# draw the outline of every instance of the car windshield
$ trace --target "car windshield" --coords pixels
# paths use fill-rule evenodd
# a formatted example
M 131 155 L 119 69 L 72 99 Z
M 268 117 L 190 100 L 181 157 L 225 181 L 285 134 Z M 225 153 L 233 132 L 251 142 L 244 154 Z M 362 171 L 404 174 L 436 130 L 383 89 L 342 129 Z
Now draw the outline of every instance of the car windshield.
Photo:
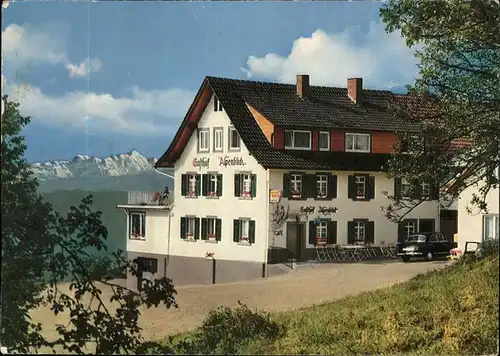
M 426 237 L 423 235 L 412 235 L 408 237 L 406 241 L 409 242 L 424 242 L 426 241 Z

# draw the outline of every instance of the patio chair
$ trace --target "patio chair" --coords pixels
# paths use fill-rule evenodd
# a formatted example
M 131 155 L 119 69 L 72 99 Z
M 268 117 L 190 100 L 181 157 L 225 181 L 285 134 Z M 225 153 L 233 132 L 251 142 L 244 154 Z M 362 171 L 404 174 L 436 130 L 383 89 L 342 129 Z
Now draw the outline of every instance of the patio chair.
M 377 257 L 376 246 L 370 243 L 371 244 L 367 244 L 367 250 L 368 258 L 375 258 Z
M 330 261 L 335 262 L 333 261 L 338 261 L 338 258 L 336 249 L 336 245 L 327 245 L 326 248 L 326 253 L 328 256 Z
M 392 257 L 391 256 L 391 252 L 389 247 L 386 243 L 385 241 L 381 241 L 380 250 L 381 253 L 383 257 L 388 258 Z
M 328 260 L 328 255 L 327 257 L 325 246 L 323 245 L 318 245 L 317 243 L 316 248 L 317 260 L 320 261 L 324 261 Z
M 392 244 L 388 244 L 389 257 L 393 258 L 397 258 L 397 248 L 395 244 L 391 243 Z
M 337 244 L 336 248 L 337 255 L 339 259 L 339 261 L 343 261 L 342 262 L 350 260 L 349 250 L 343 249 L 342 246 L 338 245 Z

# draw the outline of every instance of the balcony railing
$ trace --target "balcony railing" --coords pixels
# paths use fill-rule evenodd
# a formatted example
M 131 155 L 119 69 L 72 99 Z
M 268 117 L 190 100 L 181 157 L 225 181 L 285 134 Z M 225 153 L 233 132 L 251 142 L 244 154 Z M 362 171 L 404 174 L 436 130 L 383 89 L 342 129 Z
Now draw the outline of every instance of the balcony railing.
M 162 191 L 155 192 L 143 191 L 128 191 L 128 205 L 141 205 L 145 206 L 149 205 L 168 206 L 173 204 L 173 197 L 171 193 L 167 199 L 162 199 Z

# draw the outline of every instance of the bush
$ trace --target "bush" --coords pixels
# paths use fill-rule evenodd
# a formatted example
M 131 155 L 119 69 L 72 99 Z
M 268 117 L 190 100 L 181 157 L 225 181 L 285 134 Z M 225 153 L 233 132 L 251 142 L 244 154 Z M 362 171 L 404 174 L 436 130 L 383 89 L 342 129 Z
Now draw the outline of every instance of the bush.
M 255 353 L 259 353 L 261 347 L 279 338 L 284 332 L 283 326 L 270 319 L 269 314 L 251 311 L 247 306 L 242 304 L 238 300 L 238 307 L 234 309 L 226 307 L 220 307 L 210 312 L 207 318 L 199 328 L 193 333 L 184 335 L 173 343 L 173 339 L 170 340 L 177 353 L 204 354 L 236 354 L 240 352 L 244 349 L 247 354 L 250 349 Z
M 496 239 L 492 239 L 484 241 L 481 245 L 480 248 L 482 255 L 481 257 L 484 257 L 494 255 L 498 255 L 499 253 L 499 240 L 498 238 Z

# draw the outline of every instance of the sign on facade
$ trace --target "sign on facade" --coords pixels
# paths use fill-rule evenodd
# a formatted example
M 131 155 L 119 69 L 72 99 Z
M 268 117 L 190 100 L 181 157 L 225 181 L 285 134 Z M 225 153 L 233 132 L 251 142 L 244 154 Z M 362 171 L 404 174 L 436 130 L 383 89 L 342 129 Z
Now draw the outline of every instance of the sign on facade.
M 194 167 L 201 168 L 209 168 L 210 158 L 204 157 L 202 158 L 194 158 L 192 163 Z
M 245 166 L 246 164 L 243 159 L 243 157 L 236 157 L 224 156 L 220 156 L 219 159 L 219 166 L 222 166 L 226 168 L 228 166 Z
M 270 190 L 270 194 L 269 195 L 271 204 L 272 203 L 276 203 L 280 201 L 282 195 L 282 191 L 280 190 Z

